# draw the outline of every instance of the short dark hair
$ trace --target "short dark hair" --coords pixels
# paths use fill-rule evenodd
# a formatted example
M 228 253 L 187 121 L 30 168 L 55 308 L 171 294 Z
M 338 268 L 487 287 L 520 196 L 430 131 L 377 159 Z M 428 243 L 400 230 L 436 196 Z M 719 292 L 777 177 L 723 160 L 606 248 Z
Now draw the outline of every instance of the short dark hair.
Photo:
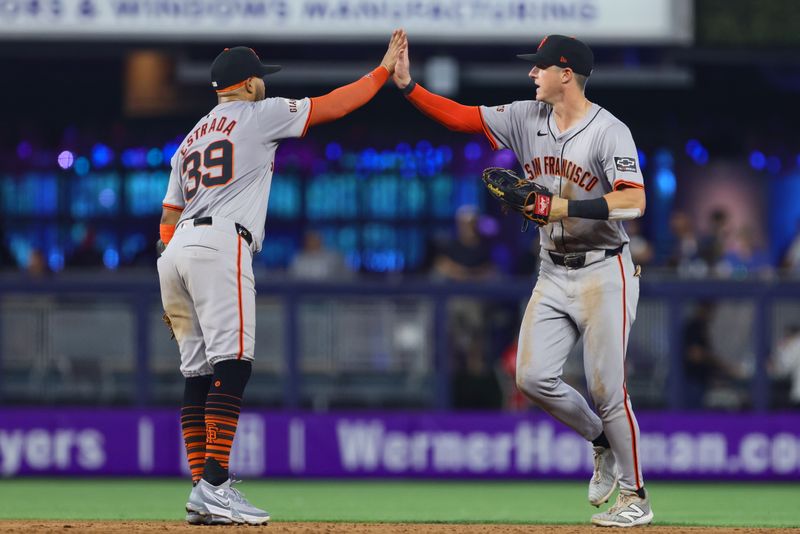
M 588 80 L 588 76 L 583 75 L 576 73 L 573 70 L 573 74 L 575 78 L 576 82 L 581 90 L 584 91 L 586 87 Z

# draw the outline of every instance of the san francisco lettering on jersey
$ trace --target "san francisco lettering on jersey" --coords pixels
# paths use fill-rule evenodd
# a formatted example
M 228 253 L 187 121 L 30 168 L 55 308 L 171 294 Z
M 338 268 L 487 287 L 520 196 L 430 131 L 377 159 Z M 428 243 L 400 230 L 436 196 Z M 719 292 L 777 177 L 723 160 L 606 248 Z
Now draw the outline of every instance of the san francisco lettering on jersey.
M 527 177 L 531 180 L 543 175 L 554 176 L 559 176 L 575 183 L 587 191 L 591 191 L 600 179 L 584 168 L 565 158 L 558 158 L 553 156 L 533 157 L 530 162 L 524 165 Z
M 209 133 L 216 132 L 220 132 L 230 136 L 237 123 L 236 120 L 229 120 L 224 116 L 219 117 L 214 116 L 212 120 L 204 122 L 196 127 L 187 137 L 184 144 L 181 148 L 180 155 L 185 156 L 188 152 L 189 148 L 199 139 Z

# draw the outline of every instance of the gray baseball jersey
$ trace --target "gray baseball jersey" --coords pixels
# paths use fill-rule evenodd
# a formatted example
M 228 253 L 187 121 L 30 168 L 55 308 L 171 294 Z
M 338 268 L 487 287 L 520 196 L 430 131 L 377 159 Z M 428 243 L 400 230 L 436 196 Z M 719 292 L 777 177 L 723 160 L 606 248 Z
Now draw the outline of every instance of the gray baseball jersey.
M 597 198 L 623 186 L 643 188 L 643 178 L 638 161 L 637 149 L 627 126 L 602 107 L 593 104 L 583 120 L 565 132 L 558 132 L 551 105 L 536 101 L 517 101 L 510 104 L 493 107 L 481 106 L 481 112 L 489 133 L 488 137 L 494 148 L 509 148 L 514 151 L 527 178 L 541 183 L 563 198 L 579 200 Z M 613 249 L 629 241 L 621 222 L 569 218 L 540 228 L 543 249 L 560 252 L 582 252 L 595 249 Z
M 304 136 L 307 129 L 311 106 L 308 98 L 297 100 L 281 98 L 268 98 L 257 102 L 234 101 L 219 104 L 197 123 L 181 144 L 171 161 L 172 170 L 166 195 L 162 204 L 167 208 L 183 209 L 180 221 L 207 216 L 217 216 L 237 222 L 252 233 L 254 252 L 260 251 L 263 239 L 268 200 L 274 166 L 274 155 L 281 139 Z
M 170 319 L 181 354 L 181 372 L 188 377 L 212 374 L 214 363 L 227 359 L 253 360 L 255 352 L 255 288 L 251 256 L 261 249 L 276 148 L 280 139 L 303 136 L 308 126 L 311 106 L 309 99 L 297 100 L 271 98 L 256 102 L 235 101 L 219 104 L 195 125 L 172 159 L 172 171 L 163 205 L 167 209 L 182 210 L 174 236 L 157 262 L 163 307 Z M 253 237 L 252 244 L 248 247 L 235 225 L 245 226 Z M 213 224 L 196 225 L 192 219 L 211 217 Z
M 637 312 L 639 281 L 627 247 L 612 259 L 602 250 L 611 251 L 630 241 L 620 221 L 567 218 L 541 227 L 542 261 L 536 285 L 523 318 L 519 336 L 516 377 L 519 388 L 549 413 L 591 441 L 604 432 L 610 444 L 620 475 L 619 485 L 626 490 L 638 490 L 643 484 L 639 447 L 639 429 L 625 385 L 624 362 L 629 333 Z M 519 101 L 508 105 L 480 108 L 492 148 L 509 148 L 514 151 L 528 179 L 536 180 L 564 199 L 596 199 L 622 186 L 644 188 L 636 148 L 628 128 L 606 110 L 594 104 L 580 122 L 566 131 L 558 132 L 551 106 L 537 101 Z M 590 407 L 582 395 L 561 379 L 564 364 L 572 348 L 580 338 L 583 342 L 583 355 L 586 380 L 595 410 Z M 572 269 L 556 264 L 548 251 L 556 253 L 585 253 L 585 265 Z

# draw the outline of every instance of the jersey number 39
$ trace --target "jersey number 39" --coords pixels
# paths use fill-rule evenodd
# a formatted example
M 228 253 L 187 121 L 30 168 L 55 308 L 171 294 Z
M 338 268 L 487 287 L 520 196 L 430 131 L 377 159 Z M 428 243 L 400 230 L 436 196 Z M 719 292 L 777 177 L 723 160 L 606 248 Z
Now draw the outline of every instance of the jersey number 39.
M 234 147 L 230 141 L 223 139 L 209 144 L 203 151 L 194 151 L 190 153 L 183 159 L 182 168 L 182 173 L 185 179 L 184 197 L 187 202 L 193 198 L 197 192 L 200 185 L 208 188 L 226 185 L 233 178 L 233 157 Z

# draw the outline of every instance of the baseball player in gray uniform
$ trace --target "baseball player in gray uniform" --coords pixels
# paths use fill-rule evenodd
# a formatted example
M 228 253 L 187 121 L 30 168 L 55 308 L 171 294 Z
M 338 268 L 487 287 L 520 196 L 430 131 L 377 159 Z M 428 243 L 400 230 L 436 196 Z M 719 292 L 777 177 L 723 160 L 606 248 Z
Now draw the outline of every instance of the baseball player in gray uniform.
M 639 289 L 638 271 L 632 262 L 627 245 L 629 239 L 620 221 L 642 216 L 645 208 L 644 186 L 635 144 L 628 128 L 609 112 L 586 98 L 583 90 L 594 65 L 591 48 L 575 38 L 552 34 L 542 40 L 536 52 L 518 56 L 535 64 L 528 75 L 537 87 L 535 99 L 497 106 L 465 106 L 429 92 L 410 78 L 407 46 L 402 52 L 393 78 L 408 100 L 428 116 L 457 132 L 484 133 L 494 149 L 508 148 L 514 151 L 527 178 L 547 187 L 554 195 L 548 224 L 540 228 L 541 264 L 539 275 L 520 328 L 516 379 L 518 387 L 535 403 L 593 443 L 595 469 L 589 485 L 589 502 L 597 507 L 609 499 L 619 482 L 620 490 L 616 503 L 606 511 L 592 516 L 595 525 L 627 527 L 651 523 L 653 515 L 643 481 L 639 451 L 639 431 L 626 388 L 624 362 L 629 333 L 636 314 Z M 582 340 L 585 372 L 594 411 L 579 393 L 560 379 L 567 356 L 578 340 Z
M 255 354 L 255 289 L 252 258 L 261 248 L 276 148 L 283 138 L 303 137 L 310 126 L 338 119 L 369 101 L 390 77 L 405 40 L 405 32 L 395 30 L 382 64 L 359 80 L 320 97 L 299 99 L 267 98 L 264 76 L 280 69 L 277 65 L 263 65 L 253 50 L 242 46 L 223 50 L 211 66 L 211 82 L 218 95 L 218 104 L 192 128 L 171 160 L 172 169 L 164 202 L 159 236 L 165 247 L 157 263 L 165 318 L 178 342 L 185 385 L 181 421 L 193 486 L 186 507 L 189 524 L 265 524 L 271 516 L 247 501 L 229 479 L 228 463 L 238 421 L 243 394 Z

